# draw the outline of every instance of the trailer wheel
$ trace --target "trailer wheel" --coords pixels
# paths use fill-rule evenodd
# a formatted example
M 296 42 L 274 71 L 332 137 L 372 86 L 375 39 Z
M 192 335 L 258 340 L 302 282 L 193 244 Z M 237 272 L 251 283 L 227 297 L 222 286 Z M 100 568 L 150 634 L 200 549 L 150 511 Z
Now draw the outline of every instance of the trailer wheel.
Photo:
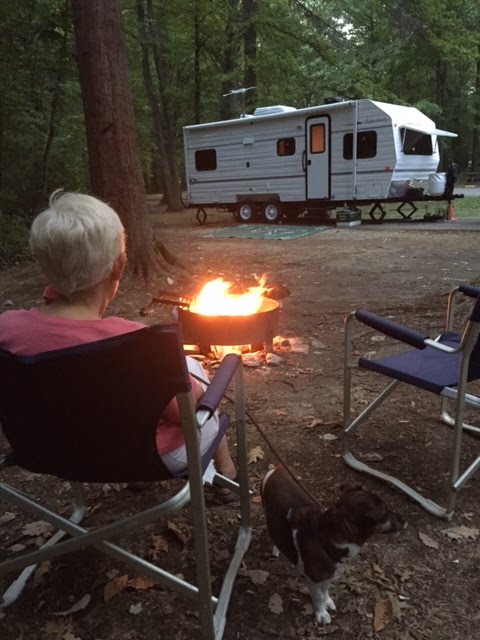
M 256 208 L 255 203 L 249 201 L 245 201 L 239 203 L 236 210 L 235 217 L 241 222 L 245 223 L 249 223 L 253 221 L 256 215 Z
M 276 201 L 270 201 L 265 204 L 263 210 L 263 217 L 265 222 L 269 224 L 274 224 L 279 223 L 283 216 L 283 211 L 282 211 L 280 202 Z

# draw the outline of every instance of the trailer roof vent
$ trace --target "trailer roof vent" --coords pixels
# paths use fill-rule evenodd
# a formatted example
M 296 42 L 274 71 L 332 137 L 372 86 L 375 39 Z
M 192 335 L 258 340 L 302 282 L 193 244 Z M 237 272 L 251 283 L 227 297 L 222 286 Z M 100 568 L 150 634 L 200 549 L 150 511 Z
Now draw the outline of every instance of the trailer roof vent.
M 291 112 L 296 110 L 294 107 L 282 105 L 275 105 L 273 106 L 258 107 L 254 112 L 253 116 L 260 116 L 271 115 L 281 113 Z
M 339 103 L 345 101 L 345 98 L 337 96 L 332 96 L 324 98 L 324 104 L 332 104 Z

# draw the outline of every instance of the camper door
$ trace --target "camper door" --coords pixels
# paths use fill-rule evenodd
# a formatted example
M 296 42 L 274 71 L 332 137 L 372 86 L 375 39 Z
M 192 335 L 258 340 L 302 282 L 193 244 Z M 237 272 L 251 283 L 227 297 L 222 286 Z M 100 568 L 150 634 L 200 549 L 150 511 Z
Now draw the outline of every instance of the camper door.
M 330 197 L 330 120 L 328 116 L 316 117 L 308 118 L 306 129 L 306 194 L 307 199 L 322 199 Z

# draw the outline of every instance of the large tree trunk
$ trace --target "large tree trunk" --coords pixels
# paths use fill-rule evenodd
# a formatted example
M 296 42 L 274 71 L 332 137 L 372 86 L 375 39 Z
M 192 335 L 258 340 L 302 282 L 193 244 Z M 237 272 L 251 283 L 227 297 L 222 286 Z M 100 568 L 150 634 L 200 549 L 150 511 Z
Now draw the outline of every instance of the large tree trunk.
M 85 118 L 88 149 L 91 188 L 94 194 L 108 202 L 118 213 L 126 229 L 130 265 L 134 273 L 139 273 L 148 278 L 155 270 L 157 263 L 147 205 L 132 98 L 128 81 L 127 57 L 121 22 L 120 0 L 72 0 L 72 4 L 77 50 L 77 57 Z

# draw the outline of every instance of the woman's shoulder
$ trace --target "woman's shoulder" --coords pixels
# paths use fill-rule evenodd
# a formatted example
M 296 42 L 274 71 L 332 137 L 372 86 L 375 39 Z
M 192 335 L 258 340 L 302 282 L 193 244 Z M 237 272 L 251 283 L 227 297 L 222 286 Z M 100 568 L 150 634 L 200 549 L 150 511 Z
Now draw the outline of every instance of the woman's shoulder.
M 118 316 L 107 316 L 102 319 L 102 324 L 111 326 L 113 328 L 122 328 L 130 330 L 134 330 L 138 329 L 145 328 L 146 325 L 142 323 L 122 318 Z

